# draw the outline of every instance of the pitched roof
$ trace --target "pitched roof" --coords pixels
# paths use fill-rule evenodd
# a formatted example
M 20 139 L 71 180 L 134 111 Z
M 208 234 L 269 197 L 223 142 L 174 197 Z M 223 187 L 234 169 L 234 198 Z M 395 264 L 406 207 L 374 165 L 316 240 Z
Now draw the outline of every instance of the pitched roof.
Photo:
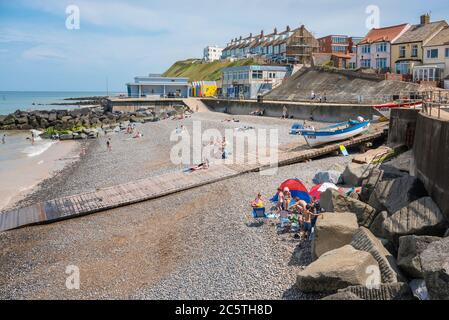
M 428 39 L 434 35 L 440 29 L 448 25 L 445 21 L 430 22 L 432 23 L 414 25 L 410 27 L 407 31 L 394 42 L 395 44 L 400 43 L 419 42 L 424 41 Z
M 378 42 L 382 42 L 386 41 L 389 42 L 395 39 L 407 26 L 407 24 L 400 24 L 402 25 L 398 25 L 389 27 L 379 28 L 375 28 L 371 29 L 368 33 L 359 43 L 360 44 L 368 44 Z
M 446 27 L 442 30 L 427 43 L 426 46 L 436 46 L 449 45 L 449 27 Z

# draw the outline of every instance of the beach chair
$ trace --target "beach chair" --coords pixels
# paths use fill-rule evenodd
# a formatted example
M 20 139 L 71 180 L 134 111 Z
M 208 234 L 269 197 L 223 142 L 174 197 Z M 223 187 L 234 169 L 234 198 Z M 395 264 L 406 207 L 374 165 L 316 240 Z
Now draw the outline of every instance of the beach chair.
M 253 218 L 257 219 L 258 218 L 266 218 L 265 210 L 264 206 L 263 208 L 253 208 Z

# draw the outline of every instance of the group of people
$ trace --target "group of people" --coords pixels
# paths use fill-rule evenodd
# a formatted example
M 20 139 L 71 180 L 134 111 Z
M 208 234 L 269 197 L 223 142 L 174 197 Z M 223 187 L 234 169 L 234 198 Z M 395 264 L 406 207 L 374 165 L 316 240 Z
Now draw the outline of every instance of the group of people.
M 288 187 L 287 187 L 282 190 L 280 187 L 277 191 L 277 201 L 273 209 L 275 212 L 279 213 L 281 218 L 287 218 L 291 221 L 297 223 L 299 227 L 299 239 L 309 239 L 318 217 L 322 215 L 322 210 L 319 201 L 314 197 L 312 198 L 312 202 L 308 204 L 303 200 L 298 197 L 293 198 Z M 251 203 L 252 208 L 265 208 L 266 198 L 265 200 L 260 192 L 255 199 Z
M 321 103 L 322 102 L 327 102 L 327 100 L 326 93 L 325 93 L 321 96 L 317 96 L 313 90 L 312 90 L 310 98 L 312 100 L 317 100 Z

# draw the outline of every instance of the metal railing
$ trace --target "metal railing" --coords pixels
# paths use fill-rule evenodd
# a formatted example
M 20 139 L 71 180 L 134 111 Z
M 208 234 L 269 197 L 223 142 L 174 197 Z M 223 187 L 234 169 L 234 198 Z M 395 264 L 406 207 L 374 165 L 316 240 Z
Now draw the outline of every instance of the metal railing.
M 443 90 L 439 89 L 437 90 L 433 90 L 424 92 L 422 102 L 423 100 L 423 105 L 422 112 L 430 116 L 434 116 L 438 118 L 442 118 L 442 110 L 449 108 L 449 90 Z

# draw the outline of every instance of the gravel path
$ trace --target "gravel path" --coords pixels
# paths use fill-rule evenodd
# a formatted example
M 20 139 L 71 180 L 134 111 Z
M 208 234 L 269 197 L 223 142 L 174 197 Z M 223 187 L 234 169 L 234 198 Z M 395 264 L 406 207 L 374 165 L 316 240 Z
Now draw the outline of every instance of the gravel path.
M 310 263 L 310 242 L 293 242 L 291 234 L 278 235 L 270 220 L 258 225 L 250 217 L 249 203 L 259 191 L 269 198 L 284 179 L 300 177 L 308 187 L 312 186 L 311 180 L 316 172 L 337 164 L 346 165 L 352 157 L 331 157 L 281 168 L 276 176 L 262 176 L 256 172 L 154 200 L 48 225 L 29 227 L 0 234 L 0 298 L 5 299 L 130 299 L 312 299 L 320 297 L 301 293 L 293 287 L 297 272 Z M 101 151 L 104 140 L 90 142 L 89 151 L 78 163 L 62 172 L 58 177 L 46 181 L 38 192 L 29 197 L 28 201 L 78 192 L 91 188 L 118 183 L 155 174 L 139 166 L 149 161 L 159 153 L 146 151 L 163 143 L 163 133 L 144 147 L 137 141 L 130 152 L 121 152 L 120 135 L 112 136 L 114 152 Z M 80 290 L 68 290 L 65 286 L 67 265 L 79 266 L 81 283 Z M 246 123 L 224 123 L 219 119 L 229 118 L 220 114 L 202 114 L 196 116 L 207 118 L 206 126 L 240 126 Z M 277 126 L 288 132 L 287 121 L 264 118 L 252 118 L 252 125 L 272 127 Z M 151 125 L 149 133 L 144 132 L 145 137 L 156 132 L 166 132 L 167 128 L 176 127 L 176 122 L 165 121 Z M 165 162 L 159 166 L 160 170 L 173 170 L 172 166 Z M 298 138 L 285 135 L 285 144 Z

